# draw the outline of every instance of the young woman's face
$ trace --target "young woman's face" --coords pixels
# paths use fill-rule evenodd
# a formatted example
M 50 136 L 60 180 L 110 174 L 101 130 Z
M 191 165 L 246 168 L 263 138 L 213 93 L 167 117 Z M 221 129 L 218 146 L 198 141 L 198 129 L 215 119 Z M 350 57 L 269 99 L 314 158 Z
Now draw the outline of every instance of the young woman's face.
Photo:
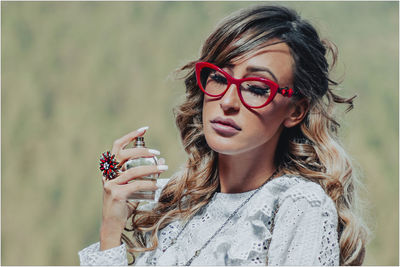
M 254 109 L 250 109 L 243 105 L 237 92 L 236 85 L 231 85 L 223 97 L 214 98 L 204 94 L 203 111 L 203 122 L 205 138 L 210 148 L 219 153 L 230 155 L 235 155 L 255 149 L 266 149 L 270 145 L 276 144 L 283 128 L 283 124 L 285 120 L 293 110 L 293 104 L 289 98 L 277 93 L 274 99 L 265 107 Z M 260 49 L 243 58 L 233 61 L 231 66 L 222 69 L 235 78 L 260 77 L 269 79 L 278 83 L 280 87 L 288 87 L 292 88 L 293 82 L 293 66 L 294 62 L 287 44 L 283 43 L 278 43 Z M 235 129 L 217 122 L 213 122 L 217 117 L 233 120 L 240 129 Z M 268 69 L 271 73 L 265 70 L 260 69 Z M 271 40 L 272 43 L 277 40 Z

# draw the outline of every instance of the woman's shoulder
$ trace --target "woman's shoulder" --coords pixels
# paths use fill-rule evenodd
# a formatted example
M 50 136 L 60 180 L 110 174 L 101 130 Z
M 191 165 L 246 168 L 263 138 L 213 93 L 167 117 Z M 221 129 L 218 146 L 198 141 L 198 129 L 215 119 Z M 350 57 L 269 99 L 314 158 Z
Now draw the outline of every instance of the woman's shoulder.
M 310 206 L 315 207 L 326 206 L 332 209 L 336 209 L 333 201 L 329 195 L 324 190 L 321 185 L 304 177 L 295 175 L 283 175 L 272 180 L 269 184 L 270 190 L 272 190 L 277 199 L 279 205 L 288 200 L 296 202 L 301 201 L 306 201 Z

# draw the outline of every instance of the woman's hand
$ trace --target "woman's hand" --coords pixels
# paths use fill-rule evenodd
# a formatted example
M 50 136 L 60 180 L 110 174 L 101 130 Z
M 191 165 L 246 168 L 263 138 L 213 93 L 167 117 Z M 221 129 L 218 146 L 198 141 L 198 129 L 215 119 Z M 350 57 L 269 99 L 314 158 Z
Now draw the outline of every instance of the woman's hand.
M 151 174 L 160 173 L 166 170 L 169 167 L 165 165 L 158 165 L 156 166 L 140 166 L 131 168 L 127 170 L 121 168 L 122 172 L 114 179 L 110 180 L 103 179 L 103 198 L 102 221 L 100 236 L 100 250 L 104 250 L 121 245 L 120 239 L 128 218 L 132 215 L 139 203 L 140 202 L 127 202 L 128 197 L 135 192 L 140 191 L 153 191 L 157 190 L 156 182 L 143 180 L 128 182 L 136 178 L 146 176 Z M 146 148 L 131 148 L 125 149 L 125 147 L 137 137 L 143 135 L 149 127 L 143 127 L 124 136 L 114 142 L 111 153 L 116 155 L 115 156 L 122 167 L 127 160 L 133 158 L 146 157 L 150 157 L 161 154 L 158 151 Z M 164 159 L 160 159 L 159 163 L 164 164 Z

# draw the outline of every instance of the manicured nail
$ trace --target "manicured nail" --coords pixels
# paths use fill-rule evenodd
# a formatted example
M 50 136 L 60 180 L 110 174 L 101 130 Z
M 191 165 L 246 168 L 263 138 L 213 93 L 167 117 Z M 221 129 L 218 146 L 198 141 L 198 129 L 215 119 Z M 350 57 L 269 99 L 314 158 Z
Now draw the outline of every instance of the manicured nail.
M 146 127 L 139 128 L 137 131 L 139 132 L 143 132 L 149 128 L 149 126 L 144 126 Z
M 160 151 L 153 149 L 148 149 L 148 152 L 156 155 L 160 155 Z
M 165 165 L 166 161 L 165 162 L 165 158 L 162 158 L 162 157 L 158 159 L 158 164 L 161 165 Z
M 168 170 L 168 165 L 157 165 L 158 170 L 163 171 Z

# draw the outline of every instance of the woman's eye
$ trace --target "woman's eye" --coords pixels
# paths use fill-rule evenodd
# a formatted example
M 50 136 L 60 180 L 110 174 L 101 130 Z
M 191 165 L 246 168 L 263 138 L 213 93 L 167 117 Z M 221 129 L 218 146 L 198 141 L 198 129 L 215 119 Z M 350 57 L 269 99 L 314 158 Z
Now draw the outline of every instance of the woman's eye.
M 270 89 L 267 85 L 267 87 L 263 87 L 251 85 L 245 87 L 244 90 L 256 95 L 262 96 L 265 95 L 269 95 L 270 93 Z
M 218 83 L 227 84 L 227 80 L 223 75 L 216 73 L 212 73 L 214 74 L 210 74 L 210 79 Z

